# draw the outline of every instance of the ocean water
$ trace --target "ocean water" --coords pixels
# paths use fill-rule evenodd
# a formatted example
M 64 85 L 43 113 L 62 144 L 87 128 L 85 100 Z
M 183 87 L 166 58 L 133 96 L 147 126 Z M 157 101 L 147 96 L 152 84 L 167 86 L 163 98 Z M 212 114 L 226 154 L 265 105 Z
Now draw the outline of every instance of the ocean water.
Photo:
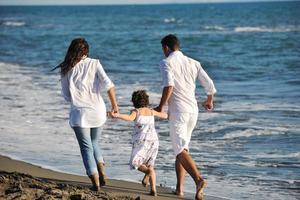
M 1 132 L 0 147 L 0 154 L 9 156 L 46 167 L 75 174 L 85 174 L 76 138 L 68 124 L 68 106 L 60 95 L 59 73 L 49 71 L 62 61 L 71 40 L 76 37 L 85 37 L 90 45 L 90 56 L 100 59 L 107 73 L 115 83 L 119 104 L 123 113 L 129 112 L 132 107 L 129 99 L 134 89 L 146 89 L 149 93 L 152 107 L 158 104 L 162 88 L 158 64 L 163 57 L 159 40 L 166 34 L 175 33 L 181 40 L 182 51 L 191 57 L 198 59 L 215 83 L 217 90 L 214 112 L 208 113 L 200 107 L 198 123 L 193 133 L 190 150 L 208 183 L 207 194 L 235 199 L 299 199 L 300 193 L 300 14 L 300 2 L 277 2 L 275 3 L 207 4 L 124 6 L 65 6 L 41 7 L 37 6 L 15 7 L 0 7 L 0 128 Z M 108 120 L 101 136 L 100 142 L 107 165 L 107 173 L 110 178 L 140 181 L 143 177 L 139 172 L 129 170 L 128 163 L 131 147 L 130 142 L 132 127 L 131 123 L 113 120 Z M 160 149 L 156 164 L 159 184 L 171 187 L 175 186 L 176 180 L 173 155 L 168 130 L 168 122 L 158 120 L 156 124 L 160 140 Z M 192 179 L 187 176 L 185 189 L 191 192 L 195 190 Z M 206 98 L 200 85 L 196 91 L 199 103 Z

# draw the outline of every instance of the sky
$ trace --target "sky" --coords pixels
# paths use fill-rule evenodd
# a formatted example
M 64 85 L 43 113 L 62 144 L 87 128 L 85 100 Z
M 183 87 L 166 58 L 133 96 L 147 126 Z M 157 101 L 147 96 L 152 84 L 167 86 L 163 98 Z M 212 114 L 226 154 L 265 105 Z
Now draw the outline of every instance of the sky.
M 248 2 L 257 1 L 255 2 L 264 1 L 279 1 L 277 0 L 61 0 L 57 1 L 53 0 L 0 0 L 0 5 L 88 5 L 93 4 L 91 5 L 98 4 L 100 5 L 105 4 L 152 4 L 173 3 L 205 3 L 224 2 Z M 287 0 L 280 0 L 283 1 L 289 1 Z

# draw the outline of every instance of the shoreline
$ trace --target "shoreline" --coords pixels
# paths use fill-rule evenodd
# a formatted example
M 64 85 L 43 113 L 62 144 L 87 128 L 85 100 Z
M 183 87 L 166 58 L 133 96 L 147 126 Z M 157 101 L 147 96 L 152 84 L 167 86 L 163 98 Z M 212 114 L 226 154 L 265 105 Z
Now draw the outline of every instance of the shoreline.
M 40 184 L 48 185 L 49 181 L 56 184 L 67 184 L 70 188 L 78 186 L 81 188 L 84 188 L 84 193 L 90 193 L 87 195 L 93 195 L 93 192 L 88 190 L 91 185 L 90 181 L 87 176 L 83 176 L 70 174 L 64 172 L 60 172 L 45 168 L 21 161 L 15 160 L 9 157 L 0 155 L 0 171 L 5 172 L 12 173 L 11 176 L 18 176 L 20 177 L 27 176 L 23 174 L 27 174 L 42 181 Z M 153 199 L 171 200 L 174 199 L 193 199 L 193 196 L 190 194 L 182 198 L 172 194 L 172 189 L 158 186 L 157 185 L 158 197 L 153 197 L 149 195 L 148 188 L 145 188 L 139 183 L 121 180 L 109 179 L 107 181 L 107 185 L 103 187 L 100 193 L 105 196 L 103 198 L 111 198 L 113 197 L 117 199 L 146 199 L 144 200 Z M 210 200 L 221 200 L 225 198 L 222 198 L 205 195 L 205 199 Z M 73 188 L 72 191 L 82 192 L 79 188 L 79 190 Z M 8 176 L 7 174 L 3 175 L 0 176 Z M 1 186 L 2 189 L 5 186 Z M 13 184 L 16 185 L 15 181 Z

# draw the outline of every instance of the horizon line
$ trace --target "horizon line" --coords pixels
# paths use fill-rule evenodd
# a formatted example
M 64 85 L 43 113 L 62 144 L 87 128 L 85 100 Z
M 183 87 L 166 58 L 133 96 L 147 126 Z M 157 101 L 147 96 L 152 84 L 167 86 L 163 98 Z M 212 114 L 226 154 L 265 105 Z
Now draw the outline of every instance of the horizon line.
M 216 4 L 245 3 L 265 3 L 280 2 L 284 3 L 289 2 L 296 2 L 300 0 L 262 0 L 264 1 L 258 0 L 252 0 L 241 2 L 237 1 L 239 0 L 234 0 L 223 2 L 225 1 L 219 0 L 215 0 L 217 1 L 209 2 L 210 1 L 202 2 L 192 2 L 194 1 L 186 2 L 172 2 L 152 3 L 149 2 L 145 3 L 89 3 L 80 3 L 74 4 L 70 3 L 62 4 L 0 4 L 0 6 L 117 6 L 136 5 L 167 5 L 196 4 Z

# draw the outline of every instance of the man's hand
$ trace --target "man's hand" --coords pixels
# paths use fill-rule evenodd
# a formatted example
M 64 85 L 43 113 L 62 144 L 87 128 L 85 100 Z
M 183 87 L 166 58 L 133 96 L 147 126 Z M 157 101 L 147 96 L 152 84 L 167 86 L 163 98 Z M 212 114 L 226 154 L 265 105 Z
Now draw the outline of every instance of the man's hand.
M 153 109 L 158 112 L 162 112 L 163 108 L 161 106 L 157 106 L 157 107 Z
M 207 100 L 202 103 L 202 106 L 208 111 L 212 111 L 213 109 L 213 96 L 212 95 L 208 95 L 207 98 Z

